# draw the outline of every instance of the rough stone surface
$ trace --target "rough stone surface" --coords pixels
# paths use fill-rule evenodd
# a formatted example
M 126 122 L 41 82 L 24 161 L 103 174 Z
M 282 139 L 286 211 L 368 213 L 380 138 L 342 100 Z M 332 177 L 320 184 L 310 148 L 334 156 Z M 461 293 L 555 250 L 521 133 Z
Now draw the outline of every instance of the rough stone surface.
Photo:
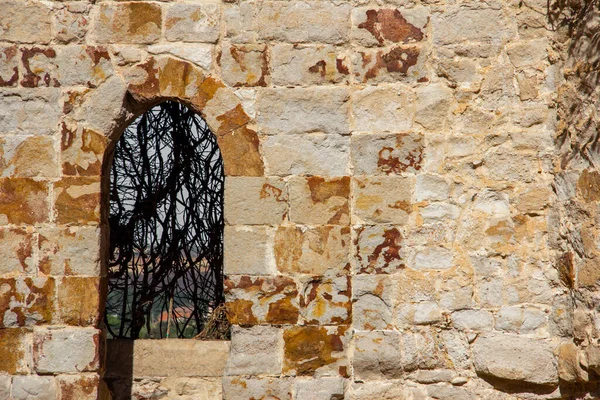
M 282 365 L 282 355 L 281 351 L 283 340 L 283 334 L 282 330 L 277 328 L 264 326 L 257 326 L 250 328 L 233 328 L 232 333 L 231 349 L 225 369 L 225 374 L 230 375 L 253 374 L 251 375 L 272 374 L 277 374 L 281 373 Z

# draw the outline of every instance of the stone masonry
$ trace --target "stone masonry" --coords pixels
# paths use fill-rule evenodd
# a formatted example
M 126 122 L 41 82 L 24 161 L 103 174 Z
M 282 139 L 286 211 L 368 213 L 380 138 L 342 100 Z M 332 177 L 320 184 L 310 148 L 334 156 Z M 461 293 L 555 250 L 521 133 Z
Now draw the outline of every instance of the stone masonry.
M 233 334 L 221 377 L 145 379 L 134 384 L 134 398 L 326 400 L 527 399 L 597 398 L 600 375 L 599 260 L 600 175 L 596 125 L 582 122 L 597 121 L 598 90 L 589 90 L 599 14 L 588 14 L 577 36 L 548 22 L 547 0 L 179 0 L 145 1 L 91 0 L 0 0 L 0 399 L 85 400 L 110 398 L 103 382 L 105 343 L 101 320 L 105 284 L 106 196 L 102 196 L 112 147 L 125 127 L 143 112 L 166 98 L 182 102 L 201 114 L 217 137 L 225 165 L 225 290 Z

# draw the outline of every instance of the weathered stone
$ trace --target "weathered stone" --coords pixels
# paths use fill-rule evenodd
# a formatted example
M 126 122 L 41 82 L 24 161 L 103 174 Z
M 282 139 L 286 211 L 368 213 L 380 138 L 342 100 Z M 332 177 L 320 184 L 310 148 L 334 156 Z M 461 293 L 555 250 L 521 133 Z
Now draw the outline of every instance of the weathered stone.
M 496 329 L 511 332 L 524 334 L 534 332 L 544 326 L 547 321 L 547 316 L 544 311 L 531 307 L 518 307 L 502 307 L 497 316 L 496 325 Z
M 182 378 L 176 377 L 168 377 L 161 380 L 160 387 L 169 391 L 169 396 L 176 396 L 183 400 L 211 400 L 216 397 L 216 398 L 221 399 L 223 395 L 222 382 L 221 378 L 191 378 L 186 377 Z
M 233 276 L 225 281 L 225 294 L 229 321 L 233 324 L 247 326 L 261 323 L 276 324 L 296 324 L 299 318 L 298 299 L 298 291 L 296 283 L 293 279 L 282 276 L 266 277 Z
M 352 155 L 352 163 L 355 175 L 396 175 L 408 173 L 415 173 L 421 169 L 423 165 L 424 142 L 422 136 L 418 134 L 405 134 L 385 135 L 363 134 L 354 134 L 351 139 Z
M 306 178 L 293 178 L 289 180 L 290 214 L 289 218 L 291 222 L 313 225 L 322 224 L 346 225 L 350 223 L 349 208 L 350 186 L 350 178 L 346 177 L 326 179 L 318 176 L 314 176 Z
M 401 43 L 411 43 L 423 41 L 426 35 L 425 28 L 429 21 L 428 9 L 422 6 L 409 9 L 382 8 L 374 9 L 366 7 L 357 7 L 352 10 L 353 22 L 352 34 L 353 38 L 363 45 L 370 46 L 380 46 L 388 44 Z
M 243 2 L 236 4 L 229 4 L 225 5 L 222 14 L 225 27 L 225 37 L 233 43 L 252 43 L 256 42 L 258 38 L 258 34 L 257 30 L 253 29 L 254 15 L 256 8 L 254 4 Z
M 341 88 L 319 88 L 310 89 L 294 88 L 285 88 L 269 89 L 261 92 L 258 98 L 257 106 L 259 111 L 258 123 L 260 133 L 272 135 L 281 134 L 308 133 L 314 132 L 343 134 L 348 133 L 348 103 L 349 97 L 347 89 Z
M 336 83 L 346 83 L 350 74 L 349 66 L 350 62 L 349 57 L 337 48 L 331 45 L 307 45 L 275 44 L 271 50 L 272 82 L 277 85 L 302 86 L 319 84 Z
M 476 372 L 481 375 L 512 381 L 519 381 L 541 385 L 554 385 L 558 383 L 557 359 L 550 344 L 544 341 L 511 335 L 488 334 L 480 337 L 474 342 L 473 351 Z
M 271 374 L 280 374 L 282 369 L 282 357 L 281 350 L 283 347 L 283 333 L 281 329 L 273 327 L 263 326 L 257 326 L 245 329 L 233 326 L 232 331 L 231 349 L 225 369 L 225 375 L 248 375 Z
M 0 40 L 12 42 L 31 43 L 39 43 L 44 44 L 52 41 L 51 22 L 51 5 L 40 2 L 26 2 L 11 0 L 5 0 L 2 6 L 2 14 L 0 17 Z
M 401 363 L 401 358 L 400 334 L 396 331 L 375 331 L 355 334 L 354 339 L 354 355 L 353 362 L 355 377 L 361 380 L 389 379 L 400 378 L 403 376 L 403 367 Z
M 75 86 L 80 85 L 92 87 L 97 87 L 109 77 L 113 75 L 113 70 L 109 53 L 105 47 L 99 46 L 68 46 L 60 49 L 56 55 L 56 66 L 57 70 L 55 73 L 56 81 L 62 86 Z
M 336 4 L 327 2 L 292 2 L 266 1 L 258 6 L 252 19 L 252 25 L 245 27 L 248 31 L 256 30 L 260 39 L 265 40 L 277 40 L 294 43 L 313 42 L 340 44 L 348 41 L 350 30 L 350 14 L 351 6 L 347 3 Z
M 388 330 L 393 328 L 393 309 L 395 305 L 396 293 L 394 284 L 384 275 L 358 275 L 353 278 L 353 320 L 355 329 L 366 330 Z
M 330 327 L 314 326 L 293 326 L 285 329 L 283 334 L 284 344 L 284 350 L 283 373 L 287 375 L 308 376 L 333 375 L 348 377 L 348 361 L 346 356 L 347 338 L 347 326 Z
M 10 394 L 12 377 L 9 375 L 3 375 L 5 376 L 0 376 L 0 398 L 10 399 Z
M 42 273 L 48 275 L 78 275 L 99 276 L 100 272 L 100 231 L 96 228 L 83 228 L 71 228 L 59 229 L 45 228 L 40 231 L 39 242 L 39 268 Z
M 582 368 L 580 356 L 580 351 L 577 345 L 571 342 L 565 342 L 560 345 L 558 349 L 558 372 L 560 380 L 567 382 L 585 382 L 589 380 L 588 372 Z
M 159 4 L 143 2 L 123 2 L 121 3 L 103 3 L 96 7 L 92 17 L 93 23 L 93 28 L 90 34 L 92 40 L 98 43 L 137 43 L 144 44 L 157 42 L 161 35 L 162 19 L 161 8 Z
M 409 215 L 412 213 L 412 206 L 411 201 L 413 184 L 411 179 L 402 177 L 393 177 L 372 177 L 356 179 L 353 182 L 353 206 L 356 222 L 367 224 L 390 223 L 402 225 L 407 223 Z
M 84 225 L 95 225 L 99 223 L 100 217 L 100 177 L 64 177 L 54 185 L 54 207 L 56 214 L 56 221 L 60 224 L 71 225 L 75 224 Z
M 434 370 L 421 370 L 413 372 L 409 375 L 409 379 L 416 381 L 416 382 L 428 384 L 443 382 L 448 382 L 452 381 L 455 374 L 454 370 L 444 369 L 438 369 Z
M 245 126 L 222 135 L 218 136 L 218 144 L 223 156 L 225 176 L 264 176 L 264 164 L 263 159 L 259 150 L 259 139 L 255 131 Z
M 453 94 L 452 90 L 443 84 L 431 84 L 417 88 L 416 93 L 416 104 L 415 121 L 427 130 L 436 132 L 445 131 L 448 125 L 449 114 L 456 106 L 453 98 Z
M 31 369 L 31 336 L 30 331 L 24 328 L 10 328 L 6 329 L 0 329 L 0 371 L 9 375 L 22 374 L 28 374 Z M 3 287 L 1 290 L 4 291 Z
M 442 321 L 442 313 L 440 308 L 436 302 L 426 301 L 410 304 L 403 304 L 398 307 L 396 315 L 396 322 L 397 326 L 407 328 L 414 325 L 429 325 L 438 323 Z
M 214 46 L 207 44 L 190 44 L 186 45 L 178 43 L 176 44 L 159 44 L 148 46 L 148 52 L 152 54 L 171 54 L 175 56 L 191 62 L 205 70 L 208 71 L 212 68 Z M 140 61 L 138 58 L 134 62 Z
M 390 82 L 391 83 L 402 81 L 409 82 L 428 82 L 428 71 L 426 67 L 427 49 L 423 47 L 408 47 L 400 46 L 387 49 L 364 49 L 357 52 L 352 55 L 352 62 L 354 74 L 358 79 L 364 83 Z
M 342 273 L 350 268 L 349 261 L 350 231 L 349 227 L 342 227 L 329 225 L 310 228 L 299 226 L 280 226 L 275 233 L 274 251 L 277 268 L 281 273 L 300 273 L 318 275 L 322 275 L 326 273 Z
M 524 42 L 518 42 L 512 45 L 507 48 L 507 53 L 511 61 L 516 68 L 535 67 L 539 68 L 544 66 L 544 61 L 547 61 L 548 57 L 547 45 L 548 45 L 547 39 L 540 39 Z
M 45 136 L 12 136 L 4 139 L 0 139 L 0 151 L 2 155 L 0 164 L 0 168 L 3 177 L 50 178 L 57 178 L 59 175 L 57 156 L 54 145 L 55 141 L 54 138 Z
M 323 134 L 309 134 L 305 135 L 291 135 L 269 136 L 262 142 L 262 149 L 266 162 L 269 175 L 285 176 L 290 175 L 344 176 L 349 174 L 350 140 L 347 136 Z
M 98 348 L 100 337 L 100 332 L 93 328 L 64 328 L 66 329 L 52 330 L 41 329 L 34 332 L 33 357 L 36 372 L 43 374 L 50 373 L 70 373 L 89 372 L 98 370 L 99 366 L 99 352 Z
M 127 88 L 121 78 L 113 75 L 96 89 L 87 93 L 82 96 L 80 106 L 73 108 L 72 113 L 74 118 L 85 121 L 85 126 L 94 131 L 107 136 L 114 136 L 118 130 L 117 128 L 122 124 L 125 116 L 124 108 L 122 106 L 125 98 Z
M 206 42 L 213 43 L 217 41 L 219 34 L 219 22 L 220 8 L 218 4 L 172 4 L 167 9 L 165 24 L 165 36 L 167 40 L 172 41 L 195 42 Z
M 222 75 L 225 82 L 234 87 L 245 86 L 266 86 L 269 74 L 266 45 L 234 44 L 228 44 L 223 47 L 217 59 L 220 66 Z
M 281 378 L 256 378 L 234 377 L 223 377 L 223 400 L 236 400 L 242 397 L 249 396 L 258 399 L 264 398 L 265 399 L 274 398 L 272 399 L 288 400 L 292 400 L 291 387 L 291 383 L 289 379 Z
M 408 88 L 403 86 L 394 85 L 393 87 L 387 87 L 371 86 L 354 92 L 352 98 L 354 121 L 353 130 L 365 132 L 390 132 L 395 133 L 405 131 L 411 129 L 415 110 L 414 106 L 415 102 L 414 96 Z
M 52 277 L 21 277 L 17 278 L 6 278 L 0 279 L 0 304 L 4 305 L 0 312 L 0 328 L 28 326 L 51 323 L 56 320 L 55 311 L 56 306 L 55 281 Z
M 316 400 L 344 399 L 345 387 L 346 382 L 343 378 L 333 377 L 323 377 L 325 378 L 311 379 L 295 379 L 295 394 L 296 398 L 301 399 L 308 398 Z
M 16 46 L 0 46 L 0 87 L 12 87 L 17 86 L 19 75 L 19 67 L 18 50 Z
M 5 94 L 2 98 L 1 96 L 3 107 L 0 108 L 0 131 L 5 134 L 46 135 L 51 135 L 55 133 L 58 125 L 61 109 L 58 101 L 60 92 L 56 89 L 37 89 L 34 94 L 32 91 L 21 91 L 17 93 Z
M 227 275 L 239 275 L 243 274 L 252 275 L 269 275 L 275 273 L 275 264 L 270 252 L 273 233 L 268 229 L 264 227 L 232 226 L 226 226 L 224 236 L 224 273 Z
M 81 375 L 58 375 L 58 381 L 59 391 L 61 400 L 94 400 L 98 397 L 99 376 L 96 374 L 83 374 Z
M 401 334 L 401 348 L 402 350 L 401 363 L 405 371 L 413 371 L 419 369 L 448 368 L 447 361 L 444 353 L 443 340 L 440 334 L 433 328 L 422 328 L 418 331 L 414 332 L 406 332 Z
M 387 380 L 360 382 L 353 382 L 352 385 L 349 398 L 352 400 L 370 400 L 374 399 L 383 400 L 398 400 L 421 399 L 426 399 L 424 391 L 407 385 L 405 381 L 388 379 L 390 380 Z
M 462 310 L 452 313 L 451 319 L 454 326 L 455 327 L 460 330 L 465 330 L 481 332 L 482 331 L 488 331 L 492 329 L 494 324 L 494 320 L 492 315 L 490 312 L 483 310 Z
M 63 277 L 58 285 L 58 303 L 61 320 L 68 325 L 89 326 L 95 326 L 100 318 L 99 312 L 100 308 L 100 278 L 94 277 Z
M 235 225 L 278 225 L 284 220 L 288 213 L 287 208 L 288 196 L 286 184 L 283 180 L 275 178 L 241 177 L 227 177 L 225 181 L 225 219 L 228 224 Z
M 26 376 L 16 376 L 13 378 L 12 389 L 12 395 L 11 399 L 18 400 L 38 399 L 41 400 L 55 400 L 57 392 L 56 381 L 53 377 L 49 377 L 32 375 Z
M 373 226 L 361 226 L 356 229 L 355 244 L 356 248 L 355 261 L 355 273 L 374 273 L 381 274 L 392 273 L 398 270 L 405 268 L 405 264 L 401 252 L 403 244 L 403 236 L 401 232 L 397 227 L 385 225 L 377 225 Z
M 106 137 L 90 129 L 68 125 L 64 121 L 61 126 L 61 149 L 62 175 L 95 176 L 100 176 L 102 172 L 101 170 L 104 153 L 108 145 L 108 141 Z
M 89 17 L 88 15 L 90 8 L 88 4 L 67 3 L 65 7 L 58 10 L 54 13 L 54 17 L 52 23 L 55 34 L 55 38 L 58 42 L 66 44 L 71 43 L 79 43 L 83 41 L 89 26 Z
M 8 228 L 2 227 L 0 230 L 0 259 L 2 260 L 0 264 L 0 276 L 15 276 L 24 273 L 33 275 L 34 271 L 33 252 L 33 235 L 31 231 L 27 229 L 17 228 Z
M 351 292 L 351 281 L 349 276 L 338 276 L 333 278 L 323 277 L 313 277 L 303 283 L 301 291 L 300 302 L 300 314 L 304 324 L 328 325 L 333 324 L 350 324 L 352 313 Z

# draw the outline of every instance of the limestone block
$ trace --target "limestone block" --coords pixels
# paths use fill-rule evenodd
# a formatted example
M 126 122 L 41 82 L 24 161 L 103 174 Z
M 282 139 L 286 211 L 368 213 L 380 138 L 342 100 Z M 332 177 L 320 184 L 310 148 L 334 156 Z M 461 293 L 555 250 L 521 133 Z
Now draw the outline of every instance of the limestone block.
M 11 383 L 12 377 L 8 375 L 3 375 L 5 376 L 0 376 L 0 398 L 10 399 L 10 395 Z
M 0 371 L 9 375 L 22 374 L 26 374 L 30 373 L 31 367 L 30 363 L 31 355 L 31 335 L 30 330 L 23 328 L 10 328 L 8 329 L 0 329 Z
M 501 307 L 503 304 L 503 297 L 504 285 L 502 279 L 493 279 L 490 281 L 476 282 L 475 286 L 476 300 L 480 307 Z
M 433 39 L 435 44 L 442 45 L 460 44 L 466 41 L 478 41 L 486 43 L 500 43 L 512 37 L 516 34 L 516 24 L 510 22 L 506 15 L 505 11 L 499 8 L 487 7 L 485 4 L 479 7 L 463 7 L 459 5 L 449 6 L 444 12 L 434 13 L 431 18 L 432 32 Z M 490 21 L 496 22 L 490 25 Z
M 585 357 L 589 368 L 597 373 L 600 369 L 600 349 L 595 345 L 591 345 L 586 348 L 586 350 Z
M 349 97 L 348 90 L 344 88 L 332 88 L 317 87 L 309 89 L 297 88 L 282 88 L 268 89 L 260 92 L 257 103 L 259 114 L 258 118 L 259 130 L 260 134 L 267 134 L 271 135 L 282 134 L 309 133 L 314 132 L 343 134 L 348 133 L 348 103 Z
M 519 196 L 517 202 L 516 207 L 521 213 L 528 214 L 540 213 L 543 210 L 549 205 L 554 195 L 551 188 L 546 186 L 539 186 L 530 188 Z
M 388 330 L 393 328 L 393 308 L 396 302 L 396 292 L 395 281 L 384 275 L 358 275 L 353 278 L 353 308 L 352 312 L 354 328 L 361 330 Z
M 80 120 L 85 121 L 85 126 L 97 132 L 107 136 L 114 135 L 117 130 L 116 128 L 122 124 L 125 115 L 123 103 L 126 96 L 127 88 L 121 78 L 116 76 L 112 76 L 105 82 L 87 95 L 83 96 L 81 106 L 73 108 L 73 118 Z
M 200 43 L 196 44 L 184 44 L 178 43 L 176 44 L 156 44 L 147 47 L 148 52 L 152 54 L 171 54 L 175 56 L 191 62 L 209 72 L 212 66 L 214 46 L 209 44 L 204 44 Z
M 58 375 L 58 383 L 61 400 L 96 400 L 98 395 L 99 377 L 97 374 L 92 373 L 88 374 L 66 375 Z
M 290 86 L 303 86 L 334 83 L 347 83 L 350 73 L 350 57 L 333 45 L 307 45 L 275 44 L 271 49 L 272 80 L 275 85 Z
M 57 78 L 56 52 L 54 48 L 26 47 L 28 48 L 21 48 L 23 67 L 22 78 L 20 82 L 21 86 L 29 88 L 42 87 L 59 87 L 60 83 Z
M 252 21 L 252 25 L 249 30 L 256 30 L 260 39 L 265 40 L 278 40 L 293 43 L 315 42 L 339 44 L 348 41 L 350 30 L 350 15 L 351 5 L 347 3 L 313 2 L 298 1 L 294 2 L 265 1 L 258 6 Z
M 284 352 L 283 371 L 285 375 L 308 376 L 320 377 L 325 376 L 348 376 L 348 360 L 346 354 L 349 334 L 347 326 L 292 326 L 284 329 L 283 337 L 284 341 Z
M 40 2 L 29 2 L 25 3 L 19 0 L 4 0 L 2 6 L 2 13 L 0 17 L 0 40 L 5 41 L 13 42 L 46 44 L 52 40 L 51 23 L 51 5 Z
M 40 230 L 39 243 L 39 268 L 41 273 L 48 275 L 77 275 L 100 276 L 100 229 L 91 227 L 79 227 L 77 228 L 66 228 L 62 229 L 52 228 L 44 228 Z
M 370 332 L 358 333 L 354 335 L 354 355 L 353 362 L 355 377 L 361 380 L 369 380 L 402 378 L 403 374 L 401 359 L 400 333 L 396 331 L 374 331 Z
M 338 398 L 344 398 L 346 379 L 335 377 L 323 377 L 325 378 L 313 379 L 295 379 L 295 399 L 301 399 L 328 400 Z
M 415 121 L 429 131 L 439 132 L 444 131 L 448 126 L 449 113 L 457 107 L 453 97 L 453 91 L 445 85 L 441 84 L 431 84 L 419 87 L 416 91 L 416 108 Z
M 286 184 L 282 179 L 274 178 L 244 177 L 226 177 L 225 184 L 224 216 L 227 224 L 234 225 L 278 225 L 287 217 L 287 205 L 288 197 Z
M 548 53 L 547 48 L 548 44 L 548 40 L 546 38 L 534 40 L 514 43 L 507 47 L 507 53 L 513 65 L 517 68 L 533 67 L 540 69 L 544 67 L 544 62 L 547 62 L 548 58 Z
M 55 142 L 54 138 L 46 136 L 11 136 L 0 139 L 0 148 L 3 154 L 0 169 L 3 177 L 22 177 L 57 178 L 59 175 L 57 155 L 55 149 Z
M 516 77 L 519 89 L 519 97 L 521 101 L 534 100 L 538 97 L 539 93 L 538 83 L 538 79 L 537 75 L 531 74 L 524 72 L 519 72 Z
M 558 377 L 557 360 L 551 344 L 545 341 L 512 335 L 488 334 L 477 338 L 473 346 L 473 350 L 475 370 L 479 374 L 507 380 L 524 382 L 542 385 L 552 385 L 558 383 Z
M 409 328 L 414 325 L 426 325 L 435 324 L 442 321 L 442 313 L 440 308 L 436 302 L 425 301 L 416 303 L 399 305 L 396 315 L 396 325 L 399 327 Z
M 452 313 L 451 318 L 453 326 L 460 330 L 476 331 L 479 332 L 492 330 L 494 323 L 493 315 L 488 311 L 484 310 L 460 310 Z
M 415 192 L 415 202 L 428 201 L 440 201 L 447 200 L 449 196 L 449 186 L 447 182 L 443 177 L 427 174 L 421 174 L 416 177 Z
M 58 303 L 61 320 L 67 325 L 86 326 L 95 326 L 99 320 L 100 300 L 100 277 L 63 277 L 58 284 Z
M 84 225 L 95 225 L 99 224 L 100 218 L 100 177 L 64 177 L 54 184 L 54 207 L 57 224 L 73 225 L 71 224 Z
M 333 324 L 350 324 L 352 315 L 351 290 L 351 281 L 349 276 L 324 277 L 314 276 L 302 282 L 300 301 L 300 314 L 304 324 L 328 325 Z
M 182 400 L 205 400 L 222 399 L 222 378 L 188 378 L 168 377 L 161 380 L 160 387 L 164 388 L 169 391 L 169 397 L 171 398 L 175 397 Z
M 427 388 L 427 392 L 432 398 L 443 399 L 447 399 L 476 400 L 480 398 L 469 389 L 453 386 L 447 384 L 445 385 L 429 385 Z
M 93 328 L 66 328 L 53 330 L 42 329 L 34 331 L 33 358 L 36 372 L 41 374 L 52 373 L 66 373 L 89 372 L 96 371 L 99 367 L 99 361 L 98 348 L 100 337 L 100 331 Z
M 353 134 L 351 138 L 351 149 L 352 163 L 355 175 L 398 175 L 408 173 L 414 173 L 422 169 L 423 163 L 424 141 L 422 135 L 418 134 L 395 134 L 391 135 L 369 134 Z
M 4 277 L 9 276 L 15 276 L 24 273 L 31 275 L 34 273 L 33 252 L 33 233 L 31 230 L 19 228 L 10 228 L 2 227 L 0 230 L 0 263 L 0 276 Z
M 323 178 L 318 176 L 306 177 L 293 177 L 288 180 L 290 201 L 290 221 L 296 223 L 313 225 L 324 224 L 347 225 L 350 221 L 349 211 L 350 177 L 332 178 Z
M 161 5 L 155 3 L 141 2 L 122 2 L 118 3 L 103 3 L 96 7 L 91 15 L 92 21 L 92 29 L 90 33 L 91 40 L 97 43 L 131 43 L 146 44 L 153 43 L 159 40 L 161 35 L 162 19 Z
M 448 220 L 455 220 L 459 218 L 460 214 L 460 208 L 453 204 L 443 203 L 439 203 L 435 202 L 424 207 L 419 207 L 419 217 L 421 217 L 424 224 L 448 223 Z
M 102 172 L 101 170 L 104 153 L 108 145 L 108 138 L 93 130 L 68 124 L 64 121 L 61 125 L 61 139 L 60 148 L 61 152 L 62 172 L 63 175 L 96 176 L 100 176 Z
M 19 66 L 20 66 L 18 54 L 18 50 L 17 46 L 3 45 L 0 48 L 0 87 L 12 87 L 17 86 L 19 75 Z
M 389 223 L 401 225 L 406 224 L 412 211 L 411 196 L 412 198 L 413 182 L 411 178 L 388 176 L 386 177 L 366 177 L 353 180 L 352 190 L 354 195 L 353 204 L 355 223 L 372 224 Z
M 89 27 L 89 18 L 88 14 L 91 6 L 87 4 L 81 3 L 68 3 L 62 8 L 56 11 L 55 11 L 52 22 L 53 31 L 55 32 L 55 39 L 60 43 L 66 44 L 71 43 L 81 43 L 84 39 Z
M 55 63 L 57 68 L 55 74 L 56 79 L 61 86 L 83 86 L 96 87 L 113 75 L 113 70 L 111 62 L 111 58 L 107 49 L 101 46 L 66 46 L 57 51 Z
M 389 87 L 377 86 L 370 86 L 354 92 L 352 98 L 354 121 L 353 130 L 367 132 L 390 132 L 395 133 L 409 130 L 413 125 L 413 119 L 415 111 L 414 107 L 415 101 L 414 95 L 408 87 L 394 85 Z
M 277 268 L 281 273 L 300 273 L 316 275 L 344 273 L 349 270 L 349 260 L 350 232 L 349 227 L 333 226 L 319 226 L 311 228 L 293 225 L 291 226 L 280 226 L 277 230 L 275 236 L 274 251 Z
M 261 277 L 239 276 L 231 276 L 225 281 L 224 288 L 229 321 L 233 324 L 246 326 L 266 323 L 271 324 L 296 324 L 299 318 L 298 299 L 298 290 L 296 282 L 292 279 L 284 276 Z
M 405 332 L 401 334 L 401 348 L 402 350 L 401 363 L 405 371 L 413 371 L 419 369 L 426 369 L 445 368 L 449 367 L 444 353 L 443 340 L 437 332 L 435 328 L 422 328 L 421 330 L 413 332 Z
M 267 399 L 270 397 L 282 400 L 291 400 L 291 383 L 289 379 L 283 378 L 262 378 L 240 377 L 223 377 L 223 400 L 236 400 L 245 397 L 253 397 L 257 399 L 263 398 Z
M 231 348 L 225 369 L 225 375 L 248 375 L 271 374 L 280 374 L 282 366 L 283 333 L 282 329 L 268 326 L 256 326 L 249 328 L 241 328 L 233 325 L 231 335 Z
M 304 135 L 293 135 L 267 136 L 262 143 L 262 148 L 268 173 L 276 176 L 297 175 L 338 176 L 349 175 L 350 142 L 350 138 L 346 136 L 322 134 L 308 134 Z
M 389 225 L 380 225 L 366 226 L 360 226 L 355 228 L 355 252 L 354 263 L 355 273 L 380 274 L 385 274 L 392 273 L 405 268 L 404 258 L 401 252 L 403 245 L 403 235 L 400 229 L 397 227 Z
M 492 179 L 498 181 L 508 181 L 531 182 L 535 181 L 539 176 L 541 166 L 538 157 L 533 154 L 522 152 L 516 152 L 506 148 L 502 148 L 487 154 L 484 160 L 487 175 Z
M 585 382 L 589 380 L 588 372 L 582 368 L 581 360 L 582 352 L 580 355 L 580 351 L 577 345 L 572 342 L 565 342 L 560 344 L 558 351 L 558 373 L 561 380 L 568 382 Z
M 391 83 L 400 82 L 426 82 L 428 79 L 427 61 L 428 51 L 427 47 L 419 46 L 399 46 L 383 49 L 376 48 L 370 49 L 362 49 L 356 52 L 352 56 L 352 63 L 354 75 L 359 82 L 366 83 L 372 83 L 387 82 Z
M 56 133 L 60 116 L 62 111 L 58 100 L 60 95 L 59 89 L 37 89 L 35 92 L 31 91 L 22 91 L 10 93 L 6 92 L 2 98 L 2 106 L 0 109 L 0 132 L 5 134 L 10 133 L 18 133 L 28 135 L 51 135 Z
M 16 376 L 13 378 L 12 389 L 12 395 L 11 399 L 18 400 L 27 400 L 31 399 L 48 400 L 56 400 L 57 390 L 56 380 L 52 377 L 29 375 L 27 376 Z
M 172 4 L 167 8 L 165 24 L 165 36 L 168 41 L 199 42 L 205 42 L 212 43 L 216 42 L 219 36 L 219 23 L 220 9 L 219 4 L 203 3 L 205 4 Z
M 262 44 L 235 44 L 227 43 L 222 46 L 221 52 L 217 58 L 219 64 L 221 68 L 221 74 L 225 82 L 230 85 L 235 87 L 246 86 L 266 86 L 269 78 L 269 68 L 267 54 L 266 45 Z
M 56 301 L 56 296 L 55 292 L 56 284 L 54 278 L 50 277 L 20 277 L 18 278 L 6 278 L 0 279 L 2 290 L 0 297 L 0 302 L 5 305 L 0 312 L 0 328 L 24 326 L 28 326 L 51 323 L 57 319 L 57 315 L 55 315 Z
M 256 10 L 256 5 L 251 3 L 243 2 L 239 4 L 225 4 L 223 10 L 223 20 L 225 27 L 225 37 L 233 43 L 252 43 L 257 41 L 258 37 L 258 32 L 253 28 L 254 14 Z
M 243 274 L 254 275 L 269 275 L 275 272 L 274 261 L 270 251 L 273 234 L 269 228 L 258 226 L 226 226 L 224 236 L 224 273 L 227 275 L 239 275 Z
M 473 363 L 467 335 L 453 330 L 446 330 L 441 332 L 441 336 L 440 338 L 446 351 L 447 357 L 451 364 L 455 369 L 461 369 L 466 370 L 471 369 Z
M 352 38 L 362 45 L 369 46 L 381 46 L 390 44 L 422 42 L 426 36 L 425 28 L 429 21 L 429 14 L 427 8 L 422 6 L 418 6 L 410 9 L 386 8 L 355 7 L 352 11 L 353 26 L 352 27 Z
M 370 400 L 374 399 L 383 400 L 397 400 L 420 399 L 424 399 L 425 395 L 424 391 L 415 387 L 411 387 L 407 382 L 399 380 L 378 380 L 380 381 L 353 382 L 350 391 L 350 395 L 349 399 L 354 400 Z
M 511 307 L 502 307 L 497 316 L 496 329 L 509 332 L 525 334 L 535 332 L 547 324 L 547 314 L 542 310 L 530 307 L 509 306 Z

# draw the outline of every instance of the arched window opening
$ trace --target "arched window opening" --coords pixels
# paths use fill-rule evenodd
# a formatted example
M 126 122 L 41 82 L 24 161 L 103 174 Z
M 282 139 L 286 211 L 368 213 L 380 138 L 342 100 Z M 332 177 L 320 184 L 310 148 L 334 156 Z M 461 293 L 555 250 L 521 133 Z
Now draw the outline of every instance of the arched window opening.
M 165 101 L 138 117 L 125 131 L 116 145 L 110 172 L 110 208 L 109 215 L 110 237 L 108 275 L 108 291 L 105 315 L 105 323 L 109 338 L 190 338 L 201 332 L 215 309 L 223 303 L 223 200 L 224 180 L 223 163 L 216 139 L 203 119 L 185 106 L 173 101 Z

